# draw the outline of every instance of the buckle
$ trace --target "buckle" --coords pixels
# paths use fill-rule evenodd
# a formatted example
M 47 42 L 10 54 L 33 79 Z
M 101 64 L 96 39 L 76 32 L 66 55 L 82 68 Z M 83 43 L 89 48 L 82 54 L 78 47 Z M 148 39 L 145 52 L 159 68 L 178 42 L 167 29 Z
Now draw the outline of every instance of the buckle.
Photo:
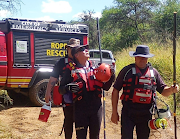
M 77 100 L 78 100 L 78 101 L 82 99 L 82 96 L 79 96 Z

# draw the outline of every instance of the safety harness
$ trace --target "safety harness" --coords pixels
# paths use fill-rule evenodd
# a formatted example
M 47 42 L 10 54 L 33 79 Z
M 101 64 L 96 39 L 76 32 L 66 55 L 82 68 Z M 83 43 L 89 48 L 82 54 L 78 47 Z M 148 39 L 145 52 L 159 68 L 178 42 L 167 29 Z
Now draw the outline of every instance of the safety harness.
M 133 102 L 134 103 L 138 103 L 149 104 L 153 102 L 153 100 L 155 93 L 156 87 L 156 83 L 154 75 L 153 68 L 149 63 L 148 66 L 144 74 L 142 74 L 138 67 L 134 64 L 132 64 L 132 68 L 127 71 L 124 77 L 123 82 L 123 92 L 120 98 L 122 100 L 128 101 L 129 100 Z M 132 78 L 126 79 L 127 74 L 131 71 L 132 71 Z
M 81 100 L 83 97 L 83 93 L 85 92 L 89 92 L 94 91 L 98 94 L 96 95 L 101 98 L 102 94 L 101 96 L 102 91 L 101 88 L 103 87 L 103 83 L 99 81 L 95 78 L 92 66 L 92 62 L 90 61 L 88 61 L 89 66 L 87 67 L 80 68 L 76 66 L 76 64 L 69 58 L 65 58 L 65 60 L 66 66 L 63 68 L 64 72 L 67 68 L 68 69 L 71 71 L 71 76 L 73 77 L 73 81 L 71 82 L 76 82 L 79 86 L 79 91 L 77 93 L 73 93 L 73 102 L 78 101 L 76 100 Z
M 80 89 L 78 93 L 73 93 L 73 99 L 74 101 L 79 100 L 81 100 L 83 96 L 83 93 L 95 91 L 97 94 L 97 96 L 101 98 L 101 94 L 102 92 L 101 88 L 103 87 L 103 83 L 97 80 L 96 79 L 94 75 L 94 74 L 91 61 L 88 62 L 89 66 L 87 67 L 79 68 L 77 67 L 73 70 L 71 70 L 71 75 L 73 78 L 73 82 L 76 82 L 79 86 Z

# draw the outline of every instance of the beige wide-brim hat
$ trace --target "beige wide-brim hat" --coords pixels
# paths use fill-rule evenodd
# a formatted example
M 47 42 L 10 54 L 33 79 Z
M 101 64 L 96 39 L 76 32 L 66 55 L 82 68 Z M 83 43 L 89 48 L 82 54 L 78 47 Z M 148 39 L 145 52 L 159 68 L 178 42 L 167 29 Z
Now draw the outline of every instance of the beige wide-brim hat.
M 76 47 L 74 46 L 80 45 L 80 40 L 79 39 L 71 38 L 68 43 L 65 47 L 65 48 L 70 47 Z

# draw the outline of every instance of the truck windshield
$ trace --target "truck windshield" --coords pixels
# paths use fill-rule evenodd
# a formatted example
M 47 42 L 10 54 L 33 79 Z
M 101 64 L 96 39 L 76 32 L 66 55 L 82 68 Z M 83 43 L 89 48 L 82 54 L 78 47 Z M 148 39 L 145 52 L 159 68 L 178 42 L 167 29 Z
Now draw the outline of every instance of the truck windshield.
M 90 57 L 93 58 L 100 58 L 100 53 L 98 52 L 90 52 Z M 102 58 L 109 59 L 111 59 L 110 54 L 106 52 L 102 52 Z

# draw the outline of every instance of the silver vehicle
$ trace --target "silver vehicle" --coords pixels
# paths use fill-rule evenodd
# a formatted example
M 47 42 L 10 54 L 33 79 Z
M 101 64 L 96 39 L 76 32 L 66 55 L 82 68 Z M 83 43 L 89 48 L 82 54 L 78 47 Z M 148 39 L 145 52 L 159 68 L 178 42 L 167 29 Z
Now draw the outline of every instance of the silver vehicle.
M 102 52 L 102 63 L 110 64 L 110 65 L 114 66 L 114 70 L 116 70 L 116 68 L 115 61 L 116 61 L 114 57 L 113 56 L 112 52 L 109 50 L 101 50 Z M 91 60 L 93 62 L 94 66 L 98 65 L 100 62 L 100 51 L 96 49 L 90 49 L 89 52 L 90 56 L 89 60 Z

